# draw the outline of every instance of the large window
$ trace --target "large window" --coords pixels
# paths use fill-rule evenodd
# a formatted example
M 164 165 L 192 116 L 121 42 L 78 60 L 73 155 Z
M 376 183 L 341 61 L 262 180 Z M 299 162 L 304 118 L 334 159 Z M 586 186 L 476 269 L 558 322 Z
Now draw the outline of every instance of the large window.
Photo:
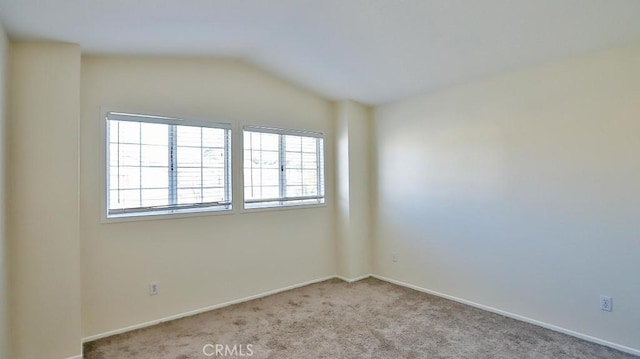
M 325 203 L 324 168 L 324 144 L 323 135 L 319 133 L 292 131 L 261 127 L 245 127 L 243 140 L 244 154 L 244 208 L 253 208 L 321 204 Z
M 194 212 L 231 209 L 230 132 L 230 125 L 162 117 L 112 112 L 108 112 L 107 119 L 107 217 L 121 217 L 189 212 Z

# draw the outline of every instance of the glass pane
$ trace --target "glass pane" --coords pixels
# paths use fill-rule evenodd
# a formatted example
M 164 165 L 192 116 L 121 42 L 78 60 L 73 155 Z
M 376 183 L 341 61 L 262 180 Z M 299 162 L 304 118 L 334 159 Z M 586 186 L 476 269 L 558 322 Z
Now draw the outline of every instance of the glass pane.
M 278 186 L 279 184 L 279 175 L 280 171 L 276 168 L 277 169 L 263 169 L 262 172 L 262 185 L 267 186 Z
M 203 177 L 202 182 L 203 186 L 208 187 L 224 187 L 225 183 L 224 170 L 223 168 L 203 168 Z
M 110 144 L 109 147 L 109 165 L 112 166 L 118 166 L 119 160 L 118 150 L 118 146 L 115 144 Z
M 300 186 L 287 186 L 286 189 L 286 197 L 298 197 L 302 196 L 302 187 Z
M 157 145 L 161 145 L 168 146 L 168 131 L 169 125 L 162 124 L 148 123 L 141 123 L 141 144 Z
M 141 145 L 141 166 L 161 166 L 168 167 L 168 146 L 148 145 Z
M 317 157 L 315 152 L 313 153 L 306 153 L 302 154 L 302 158 L 303 166 L 304 168 L 309 169 L 317 168 Z
M 110 208 L 114 209 L 131 208 L 135 208 L 140 207 L 140 190 L 114 190 L 110 191 Z
M 177 184 L 178 188 L 193 187 L 201 187 L 201 168 L 178 168 L 177 177 Z
M 302 166 L 302 154 L 299 152 L 286 152 L 286 167 L 289 168 L 295 168 L 300 169 Z
M 314 170 L 303 170 L 303 184 L 306 186 L 317 186 L 318 181 L 317 174 L 317 170 L 313 169 Z
M 142 167 L 141 170 L 142 188 L 166 188 L 169 186 L 168 173 L 168 168 L 156 167 Z
M 253 145 L 252 138 L 254 134 L 253 132 L 245 131 L 243 133 L 243 147 L 246 149 L 252 149 L 253 147 Z
M 139 188 L 140 184 L 140 167 L 111 167 L 109 171 L 110 177 L 110 183 L 111 189 L 127 189 Z
M 203 202 L 224 202 L 225 200 L 225 193 L 223 188 L 205 188 L 203 191 Z
M 201 127 L 186 126 L 182 126 L 178 125 L 180 126 L 176 126 L 177 136 L 177 146 L 192 146 L 201 147 Z
M 259 169 L 255 169 L 251 171 L 250 170 L 249 184 L 248 182 L 249 185 L 258 187 L 262 185 L 262 173 L 263 171 Z
M 317 186 L 304 186 L 303 189 L 303 196 L 314 196 L 318 195 L 317 190 Z
M 168 205 L 169 202 L 168 197 L 168 188 L 162 189 L 144 189 L 141 191 L 142 201 L 142 207 L 157 206 L 161 206 Z
M 119 142 L 119 127 L 120 121 L 111 120 L 107 122 L 109 134 L 109 142 Z
M 119 137 L 111 138 L 110 140 L 111 142 L 130 143 L 140 143 L 140 122 L 121 121 L 117 121 L 119 125 L 116 127 L 117 135 Z
M 302 137 L 302 151 L 305 152 L 312 153 L 316 154 L 316 143 L 317 139 L 312 137 Z
M 252 163 L 252 159 L 251 154 L 252 156 L 251 150 L 246 150 L 245 148 L 244 153 L 244 167 L 251 167 Z
M 224 167 L 225 163 L 224 150 L 222 149 L 208 148 L 202 148 L 203 162 L 203 167 Z
M 201 192 L 200 188 L 192 188 L 188 189 L 178 189 L 177 196 L 178 204 L 187 204 L 198 203 L 202 202 L 201 197 Z
M 273 151 L 279 151 L 279 135 L 275 134 L 262 133 L 261 136 L 262 136 L 261 143 L 261 148 L 262 150 Z
M 251 154 L 251 165 L 255 168 L 261 168 L 262 164 L 262 151 L 259 151 L 253 150 Z
M 261 163 L 262 167 L 267 168 L 278 168 L 279 166 L 279 153 L 276 151 L 263 151 L 259 154 L 261 154 Z
M 301 151 L 301 137 L 299 136 L 290 136 L 288 135 L 283 137 L 285 137 L 285 149 L 286 151 L 297 152 Z
M 265 186 L 263 187 L 262 188 L 262 198 L 270 199 L 273 198 L 278 198 L 280 197 L 279 192 L 279 186 Z
M 260 198 L 260 192 L 258 188 L 249 186 L 245 186 L 244 191 L 244 199 L 247 200 L 251 200 Z
M 140 145 L 124 144 L 113 144 L 110 146 L 115 147 L 116 153 L 116 158 L 119 158 L 117 165 L 124 166 L 140 166 Z
M 297 169 L 287 169 L 286 172 L 286 182 L 287 186 L 292 185 L 301 185 L 302 183 L 302 171 Z
M 202 162 L 201 161 L 201 148 L 183 147 L 177 147 L 177 163 L 178 167 L 200 167 Z
M 282 177 L 286 182 L 285 195 L 289 197 L 316 196 L 318 191 L 318 169 L 320 165 L 317 153 L 317 146 L 321 143 L 317 138 L 292 135 L 278 135 L 255 132 L 249 133 L 245 130 L 244 174 L 245 178 L 245 198 L 249 200 L 254 199 L 266 199 L 279 198 L 281 194 L 280 181 Z M 281 204 L 277 203 L 248 205 L 249 208 L 264 206 L 277 206 Z M 280 171 L 280 160 L 282 155 L 284 158 L 286 170 L 284 174 Z M 280 152 L 282 146 L 285 153 Z M 304 201 L 297 201 L 303 203 L 308 203 Z
M 142 122 L 147 117 L 132 115 L 137 121 L 107 121 L 110 142 L 108 150 L 109 158 L 108 171 L 109 187 L 109 206 L 116 208 L 129 208 L 163 206 L 170 205 L 169 193 L 173 193 L 169 186 L 173 182 L 170 177 L 171 159 L 169 155 L 171 146 L 175 145 L 175 191 L 178 204 L 200 203 L 205 195 L 210 202 L 223 201 L 227 191 L 224 186 L 228 183 L 228 172 L 226 168 L 229 159 L 226 147 L 230 141 L 230 130 L 187 125 L 172 125 Z M 261 144 L 261 134 L 257 136 Z
M 202 128 L 203 141 L 202 145 L 206 147 L 214 147 L 223 148 L 225 145 L 225 136 L 226 130 L 209 128 Z
M 250 141 L 251 147 L 253 150 L 257 150 L 261 149 L 261 134 L 259 133 L 251 133 L 250 138 L 249 137 Z

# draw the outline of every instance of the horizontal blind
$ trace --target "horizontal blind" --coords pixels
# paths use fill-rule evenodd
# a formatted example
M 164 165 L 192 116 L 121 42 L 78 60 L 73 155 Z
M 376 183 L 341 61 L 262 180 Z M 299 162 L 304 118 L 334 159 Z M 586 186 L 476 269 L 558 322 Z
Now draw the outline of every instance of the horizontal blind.
M 294 131 L 252 126 L 244 128 L 244 197 L 245 208 L 252 208 L 309 204 L 321 204 L 325 202 L 324 183 L 324 141 L 322 134 L 310 132 Z
M 244 130 L 250 132 L 263 133 L 267 133 L 281 135 L 287 135 L 309 137 L 320 138 L 324 138 L 324 134 L 320 132 L 309 131 L 299 130 L 281 129 L 277 128 L 262 126 L 244 126 Z
M 186 212 L 230 208 L 231 202 L 230 179 L 230 126 L 222 126 L 202 121 L 191 121 L 172 118 L 118 113 L 109 113 L 107 117 L 108 129 L 108 216 L 118 216 Z

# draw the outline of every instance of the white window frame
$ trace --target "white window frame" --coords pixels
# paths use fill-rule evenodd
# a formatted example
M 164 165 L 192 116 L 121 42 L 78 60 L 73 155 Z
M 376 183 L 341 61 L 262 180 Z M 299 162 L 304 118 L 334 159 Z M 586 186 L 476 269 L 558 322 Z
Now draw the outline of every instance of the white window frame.
M 310 207 L 322 207 L 326 206 L 327 197 L 326 192 L 326 139 L 324 133 L 320 132 L 299 130 L 285 129 L 265 126 L 245 125 L 242 129 L 240 136 L 242 139 L 242 148 L 241 150 L 243 154 L 240 167 L 242 182 L 243 211 L 248 212 L 254 211 L 269 210 L 292 209 Z M 254 200 L 247 200 L 245 197 L 245 175 L 244 152 L 246 149 L 244 142 L 244 135 L 245 131 L 273 134 L 279 135 L 279 187 L 280 195 L 278 198 Z M 314 196 L 288 197 L 285 196 L 286 186 L 286 179 L 284 173 L 286 173 L 285 162 L 285 151 L 283 137 L 289 135 L 289 136 L 310 137 L 317 138 L 322 140 L 322 148 L 317 148 L 317 157 L 319 165 L 318 172 L 318 195 Z
M 214 214 L 226 214 L 233 213 L 233 178 L 234 174 L 233 157 L 233 126 L 229 123 L 217 122 L 179 117 L 172 117 L 146 114 L 135 111 L 120 111 L 103 108 L 101 112 L 103 120 L 104 160 L 103 166 L 104 170 L 104 182 L 102 188 L 104 192 L 102 210 L 102 222 L 114 222 L 136 220 L 185 217 Z M 110 193 L 110 139 L 109 120 L 114 120 L 136 122 L 201 127 L 228 130 L 225 145 L 225 196 L 228 200 L 224 202 L 217 202 L 219 205 L 201 205 L 197 204 L 162 208 L 153 207 L 125 210 L 121 213 L 109 213 Z M 170 190 L 170 195 L 176 189 Z M 168 145 L 172 147 L 177 145 L 173 144 Z M 168 185 L 174 186 L 175 182 Z

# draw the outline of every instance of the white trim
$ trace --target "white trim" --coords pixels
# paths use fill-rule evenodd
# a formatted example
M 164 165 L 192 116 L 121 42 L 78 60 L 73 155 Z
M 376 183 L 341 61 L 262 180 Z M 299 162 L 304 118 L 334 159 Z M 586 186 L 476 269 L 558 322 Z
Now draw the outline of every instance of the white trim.
M 83 359 L 83 355 L 81 354 L 79 355 L 78 355 L 66 358 L 67 359 Z
M 325 203 L 317 204 L 307 204 L 291 205 L 268 207 L 244 208 L 240 208 L 237 213 L 244 214 L 249 214 L 254 213 L 275 211 L 288 210 L 304 209 L 319 208 L 328 207 L 325 199 Z
M 374 274 L 370 275 L 377 279 L 408 288 L 450 300 L 511 318 L 575 337 L 581 339 L 594 343 L 602 345 L 624 352 L 636 355 L 640 355 L 640 350 L 604 340 L 585 334 L 564 328 L 551 324 L 513 313 L 453 296 L 424 288 L 411 284 Z
M 241 303 L 317 283 L 336 278 L 344 281 L 348 283 L 353 283 L 371 277 L 390 283 L 422 292 L 450 300 L 531 324 L 565 334 L 594 343 L 606 346 L 624 352 L 636 355 L 640 355 L 640 350 L 604 340 L 578 332 L 509 312 L 453 296 L 382 276 L 374 274 L 367 274 L 351 279 L 337 275 L 329 276 L 264 292 L 246 297 L 170 316 L 159 319 L 130 326 L 83 338 L 82 343 L 88 342 L 131 331 L 152 326 L 164 322 L 191 316 L 232 305 Z M 66 358 L 69 359 L 82 359 L 82 355 Z
M 196 117 L 171 114 L 165 116 L 151 115 L 149 114 L 163 111 L 141 111 L 133 110 L 129 111 L 115 106 L 108 106 L 102 105 L 100 108 L 99 120 L 100 118 L 100 140 L 102 144 L 96 160 L 101 166 L 100 181 L 101 200 L 100 223 L 103 224 L 144 221 L 167 220 L 192 217 L 237 214 L 238 210 L 234 204 L 234 187 L 233 180 L 235 163 L 233 162 L 236 155 L 233 147 L 234 143 L 233 137 L 235 133 L 242 132 L 237 129 L 237 125 L 232 121 L 225 120 L 221 121 L 205 120 Z M 134 116 L 146 116 L 150 118 L 179 119 L 194 124 L 203 124 L 203 127 L 221 128 L 230 131 L 228 151 L 230 152 L 231 176 L 229 180 L 231 193 L 231 203 L 229 209 L 219 209 L 204 211 L 183 212 L 173 213 L 155 213 L 157 214 L 146 213 L 141 215 L 133 216 L 109 217 L 107 213 L 108 199 L 108 172 L 107 168 L 109 161 L 109 147 L 107 122 L 109 113 L 116 113 L 131 114 Z
M 243 131 L 256 132 L 267 133 L 281 135 L 301 136 L 306 137 L 311 137 L 320 138 L 324 139 L 324 132 L 319 132 L 304 130 L 296 130 L 279 128 L 267 126 L 246 125 L 243 127 Z
M 112 110 L 107 112 L 106 117 L 107 120 L 125 121 L 132 122 L 153 123 L 170 125 L 189 126 L 224 129 L 231 130 L 233 124 L 224 122 L 215 122 L 206 120 L 187 118 L 189 117 L 170 117 L 131 112 L 125 112 Z
M 322 145 L 316 144 L 319 164 L 318 172 L 323 173 L 318 179 L 318 187 L 322 189 L 322 195 L 318 194 L 318 200 L 322 203 L 284 204 L 269 205 L 269 203 L 275 203 L 279 198 L 274 198 L 270 201 L 257 200 L 257 202 L 251 203 L 247 203 L 244 196 L 245 188 L 244 155 L 239 159 L 240 164 L 239 168 L 240 174 L 238 182 L 240 183 L 242 199 L 241 200 L 242 205 L 238 207 L 240 213 L 250 213 L 256 211 L 267 211 L 285 209 L 293 209 L 322 207 L 326 206 L 328 201 L 326 175 L 327 168 L 326 161 L 326 147 L 325 143 L 327 139 L 324 132 L 290 129 L 283 129 L 274 127 L 243 124 L 240 124 L 241 129 L 240 138 L 240 151 L 243 155 L 245 150 L 244 136 L 245 132 L 255 132 L 304 137 L 310 137 L 322 140 Z M 283 140 L 279 138 L 279 157 L 280 167 L 284 162 L 283 158 L 285 152 Z M 282 196 L 286 181 L 283 183 L 282 175 L 279 176 L 279 188 Z
M 148 212 L 141 212 L 141 214 L 128 215 L 120 217 L 108 217 L 102 219 L 101 224 L 121 223 L 128 222 L 155 221 L 153 220 L 167 220 L 183 218 L 198 217 L 208 216 L 229 215 L 236 214 L 237 212 L 230 204 L 231 208 L 227 209 L 215 209 L 194 211 L 192 212 L 186 211 L 171 213 L 155 212 L 155 214 Z
M 350 279 L 339 275 L 336 275 L 335 278 L 342 280 L 348 283 L 352 283 L 369 278 L 369 277 L 374 276 L 370 273 L 368 274 L 367 274 L 353 278 Z
M 232 305 L 241 303 L 279 293 L 305 286 L 336 278 L 337 276 L 333 275 L 288 286 L 233 300 L 201 308 L 178 314 L 169 316 L 159 319 L 137 324 L 119 329 L 114 330 L 90 336 L 83 338 L 82 341 L 84 343 L 135 330 L 148 327 L 165 322 L 191 316 Z

